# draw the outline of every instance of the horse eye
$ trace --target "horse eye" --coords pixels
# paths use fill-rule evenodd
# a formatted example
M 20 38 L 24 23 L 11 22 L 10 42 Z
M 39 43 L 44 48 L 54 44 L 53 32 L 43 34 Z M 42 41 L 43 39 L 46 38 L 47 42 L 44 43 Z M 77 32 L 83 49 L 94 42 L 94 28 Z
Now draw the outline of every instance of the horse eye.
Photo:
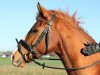
M 37 33 L 38 31 L 38 30 L 34 28 L 35 29 L 32 29 L 33 34 L 34 33 Z
M 39 31 L 35 28 L 33 28 L 29 31 L 29 33 L 33 32 L 31 33 L 37 33 Z

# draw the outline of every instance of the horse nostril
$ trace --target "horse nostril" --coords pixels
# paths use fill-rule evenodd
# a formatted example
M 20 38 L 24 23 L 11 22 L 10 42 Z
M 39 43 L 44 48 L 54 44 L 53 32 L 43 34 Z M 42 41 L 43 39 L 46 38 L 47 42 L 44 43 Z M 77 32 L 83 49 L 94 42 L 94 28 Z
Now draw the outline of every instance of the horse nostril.
M 13 60 L 14 58 L 14 54 L 12 58 Z
M 11 60 L 14 60 L 14 55 L 11 55 Z

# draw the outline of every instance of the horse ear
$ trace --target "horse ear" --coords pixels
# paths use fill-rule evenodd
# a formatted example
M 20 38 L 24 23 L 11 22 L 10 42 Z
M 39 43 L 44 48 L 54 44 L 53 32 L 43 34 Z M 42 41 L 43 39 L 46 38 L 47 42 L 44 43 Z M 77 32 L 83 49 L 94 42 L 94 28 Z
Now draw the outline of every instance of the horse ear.
M 37 7 L 39 12 L 39 13 L 43 15 L 45 17 L 47 17 L 49 13 L 48 12 L 43 6 L 42 7 L 38 1 Z

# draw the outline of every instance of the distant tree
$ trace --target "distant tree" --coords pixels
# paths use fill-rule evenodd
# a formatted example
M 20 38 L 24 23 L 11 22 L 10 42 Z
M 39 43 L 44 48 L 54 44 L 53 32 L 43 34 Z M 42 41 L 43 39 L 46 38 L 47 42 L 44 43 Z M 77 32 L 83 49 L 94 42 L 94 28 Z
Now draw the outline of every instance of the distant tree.
M 1 55 L 7 55 L 5 56 L 10 57 L 12 53 L 11 51 L 6 51 L 1 53 L 3 54 Z

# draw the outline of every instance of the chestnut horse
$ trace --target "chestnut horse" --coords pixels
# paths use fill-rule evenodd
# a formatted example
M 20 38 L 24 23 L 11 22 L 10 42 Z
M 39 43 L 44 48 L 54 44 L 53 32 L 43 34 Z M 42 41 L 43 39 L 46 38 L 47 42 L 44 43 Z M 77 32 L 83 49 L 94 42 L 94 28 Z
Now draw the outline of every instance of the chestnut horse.
M 75 14 L 71 16 L 67 13 L 61 12 L 62 11 L 52 10 L 47 10 L 42 6 L 38 3 L 37 6 L 39 12 L 36 18 L 37 21 L 33 26 L 26 36 L 24 41 L 32 48 L 34 48 L 34 50 L 33 54 L 31 53 L 27 50 L 28 48 L 23 47 L 25 46 L 20 45 L 20 51 L 17 49 L 13 52 L 12 57 L 12 62 L 15 66 L 20 67 L 24 67 L 25 63 L 26 63 L 25 61 L 26 59 L 29 63 L 30 62 L 32 61 L 28 59 L 30 58 L 35 59 L 36 57 L 39 58 L 43 55 L 47 53 L 54 52 L 59 56 L 61 60 L 64 65 L 65 68 L 75 68 L 87 66 L 92 64 L 100 60 L 100 55 L 99 53 L 93 54 L 89 56 L 86 56 L 81 53 L 81 49 L 85 47 L 84 44 L 85 43 L 96 43 L 94 39 L 82 29 L 83 28 L 78 25 L 80 24 L 77 20 Z M 100 64 L 97 64 L 88 68 L 78 70 L 74 70 L 70 71 L 71 70 L 66 70 L 68 74 L 69 75 L 100 75 Z M 45 40 L 47 38 L 43 36 L 42 38 L 43 39 L 39 38 L 41 34 L 46 28 L 48 24 L 49 26 L 47 31 L 48 35 L 48 45 L 44 45 L 46 44 Z M 41 39 L 38 43 L 37 45 L 36 42 L 38 38 Z M 56 17 L 54 18 L 53 16 L 52 18 L 53 13 Z M 21 43 L 23 42 L 21 39 Z M 26 55 L 27 53 L 28 55 L 28 56 Z M 25 55 L 24 56 L 24 57 L 21 56 Z M 53 20 L 51 19 L 53 18 Z M 34 55 L 36 54 L 36 56 Z M 37 46 L 34 46 L 35 45 Z

